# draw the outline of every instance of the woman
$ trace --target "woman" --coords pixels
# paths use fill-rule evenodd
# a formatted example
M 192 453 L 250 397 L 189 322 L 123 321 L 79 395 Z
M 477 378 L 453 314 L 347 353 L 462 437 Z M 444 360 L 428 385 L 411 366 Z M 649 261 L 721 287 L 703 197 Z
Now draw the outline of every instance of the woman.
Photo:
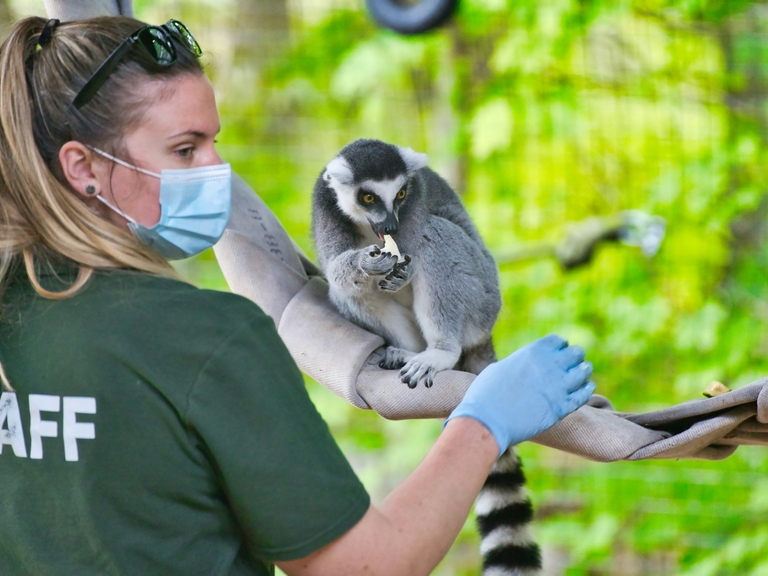
M 583 351 L 551 335 L 489 367 L 474 382 L 423 463 L 380 505 L 374 507 L 306 395 L 300 374 L 275 331 L 274 324 L 257 306 L 235 295 L 196 289 L 176 279 L 167 259 L 195 254 L 216 242 L 229 218 L 230 171 L 214 150 L 219 121 L 212 90 L 197 61 L 200 47 L 177 20 L 155 28 L 118 16 L 64 24 L 32 17 L 17 24 L 0 50 L 0 146 L 3 316 L 0 331 L 3 391 L 0 403 L 0 468 L 2 477 L 0 563 L 1 574 L 269 574 L 274 563 L 288 574 L 428 574 L 446 552 L 458 532 L 493 462 L 506 447 L 534 436 L 586 402 L 594 388 Z

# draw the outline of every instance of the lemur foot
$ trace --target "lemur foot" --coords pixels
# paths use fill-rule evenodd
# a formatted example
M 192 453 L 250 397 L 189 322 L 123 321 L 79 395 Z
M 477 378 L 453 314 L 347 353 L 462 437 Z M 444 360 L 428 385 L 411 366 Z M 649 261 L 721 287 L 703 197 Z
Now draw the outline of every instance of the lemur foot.
M 396 262 L 391 271 L 378 284 L 381 290 L 388 291 L 396 291 L 403 287 L 409 280 L 411 276 L 412 268 L 410 267 L 411 257 L 407 255 L 403 255 L 404 261 L 402 262 Z
M 400 369 L 405 365 L 407 361 L 414 357 L 415 353 L 410 351 L 390 346 L 385 351 L 383 359 L 379 363 L 379 367 L 389 370 Z
M 459 359 L 459 355 L 451 352 L 432 348 L 413 356 L 403 367 L 400 371 L 401 380 L 411 388 L 415 388 L 420 381 L 424 381 L 425 387 L 430 388 L 433 384 L 435 374 L 440 371 L 453 368 Z
M 420 381 L 423 380 L 426 388 L 431 388 L 433 384 L 435 372 L 434 368 L 427 366 L 420 365 L 416 366 L 411 366 L 407 371 L 405 367 L 403 367 L 400 372 L 401 380 L 411 389 L 415 389 Z
M 372 245 L 365 249 L 360 261 L 360 268 L 369 275 L 384 275 L 392 272 L 397 263 L 397 257 L 387 252 L 382 252 L 380 248 L 376 245 Z

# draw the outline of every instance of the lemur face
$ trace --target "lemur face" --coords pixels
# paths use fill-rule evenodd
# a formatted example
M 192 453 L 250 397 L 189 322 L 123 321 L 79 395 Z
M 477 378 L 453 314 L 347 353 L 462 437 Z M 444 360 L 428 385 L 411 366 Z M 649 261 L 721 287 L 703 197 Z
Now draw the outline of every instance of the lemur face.
M 341 183 L 331 178 L 328 185 L 336 192 L 337 202 L 343 213 L 359 225 L 370 225 L 374 232 L 381 238 L 386 234 L 390 235 L 398 231 L 398 213 L 401 205 L 406 201 L 408 193 L 406 175 L 400 175 L 393 179 L 381 181 L 366 180 L 358 185 Z
M 373 170 L 370 162 L 357 168 L 362 174 L 356 174 L 350 162 L 342 155 L 337 156 L 327 166 L 323 176 L 329 187 L 334 190 L 338 205 L 344 214 L 359 226 L 370 225 L 373 231 L 379 238 L 396 233 L 399 225 L 398 214 L 401 206 L 408 201 L 408 178 L 417 170 L 426 165 L 426 156 L 405 148 L 401 148 L 375 141 L 358 141 L 352 145 L 357 147 L 356 153 L 369 154 L 368 158 L 380 158 L 387 153 L 393 156 L 403 168 L 393 174 L 391 156 L 386 177 L 382 177 L 384 170 Z

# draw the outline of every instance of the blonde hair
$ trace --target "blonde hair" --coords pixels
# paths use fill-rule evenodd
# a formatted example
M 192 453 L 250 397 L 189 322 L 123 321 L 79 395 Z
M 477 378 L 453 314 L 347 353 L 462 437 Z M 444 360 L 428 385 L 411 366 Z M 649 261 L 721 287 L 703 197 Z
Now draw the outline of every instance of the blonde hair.
M 129 232 L 93 212 L 69 186 L 59 165 L 58 152 L 67 141 L 75 141 L 119 154 L 123 136 L 140 123 L 145 112 L 152 104 L 141 89 L 150 80 L 164 80 L 184 74 L 202 74 L 202 69 L 196 57 L 177 43 L 177 61 L 169 67 L 159 67 L 141 49 L 133 48 L 90 102 L 78 110 L 69 105 L 90 76 L 117 46 L 144 24 L 126 17 L 106 17 L 59 24 L 44 47 L 37 44 L 47 20 L 33 16 L 17 23 L 0 47 L 0 294 L 11 269 L 23 265 L 30 282 L 38 294 L 49 299 L 64 299 L 77 293 L 98 269 L 130 269 L 161 276 L 174 276 L 173 269 L 168 262 L 139 241 Z M 40 284 L 36 269 L 40 264 L 65 259 L 78 266 L 77 278 L 67 289 L 59 292 L 50 291 Z M 12 390 L 1 363 L 0 380 L 6 389 Z

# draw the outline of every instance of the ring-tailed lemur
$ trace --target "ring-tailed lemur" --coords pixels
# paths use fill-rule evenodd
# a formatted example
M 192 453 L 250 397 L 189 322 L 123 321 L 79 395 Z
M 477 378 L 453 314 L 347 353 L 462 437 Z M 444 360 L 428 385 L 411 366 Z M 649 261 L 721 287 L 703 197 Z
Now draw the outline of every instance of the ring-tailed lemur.
M 427 156 L 376 140 L 360 140 L 348 144 L 329 162 L 314 185 L 312 229 L 319 261 L 328 281 L 331 300 L 349 320 L 385 338 L 388 345 L 380 365 L 384 369 L 400 369 L 400 378 L 412 388 L 422 380 L 431 387 L 435 372 L 456 368 L 477 374 L 496 358 L 491 335 L 501 304 L 497 267 L 455 191 L 427 165 Z M 541 566 L 539 550 L 528 532 L 533 510 L 525 492 L 523 471 L 515 452 L 511 448 L 498 460 L 476 502 L 476 514 L 481 535 L 484 576 L 536 575 Z M 385 236 L 391 236 L 403 254 L 402 261 L 383 244 Z

